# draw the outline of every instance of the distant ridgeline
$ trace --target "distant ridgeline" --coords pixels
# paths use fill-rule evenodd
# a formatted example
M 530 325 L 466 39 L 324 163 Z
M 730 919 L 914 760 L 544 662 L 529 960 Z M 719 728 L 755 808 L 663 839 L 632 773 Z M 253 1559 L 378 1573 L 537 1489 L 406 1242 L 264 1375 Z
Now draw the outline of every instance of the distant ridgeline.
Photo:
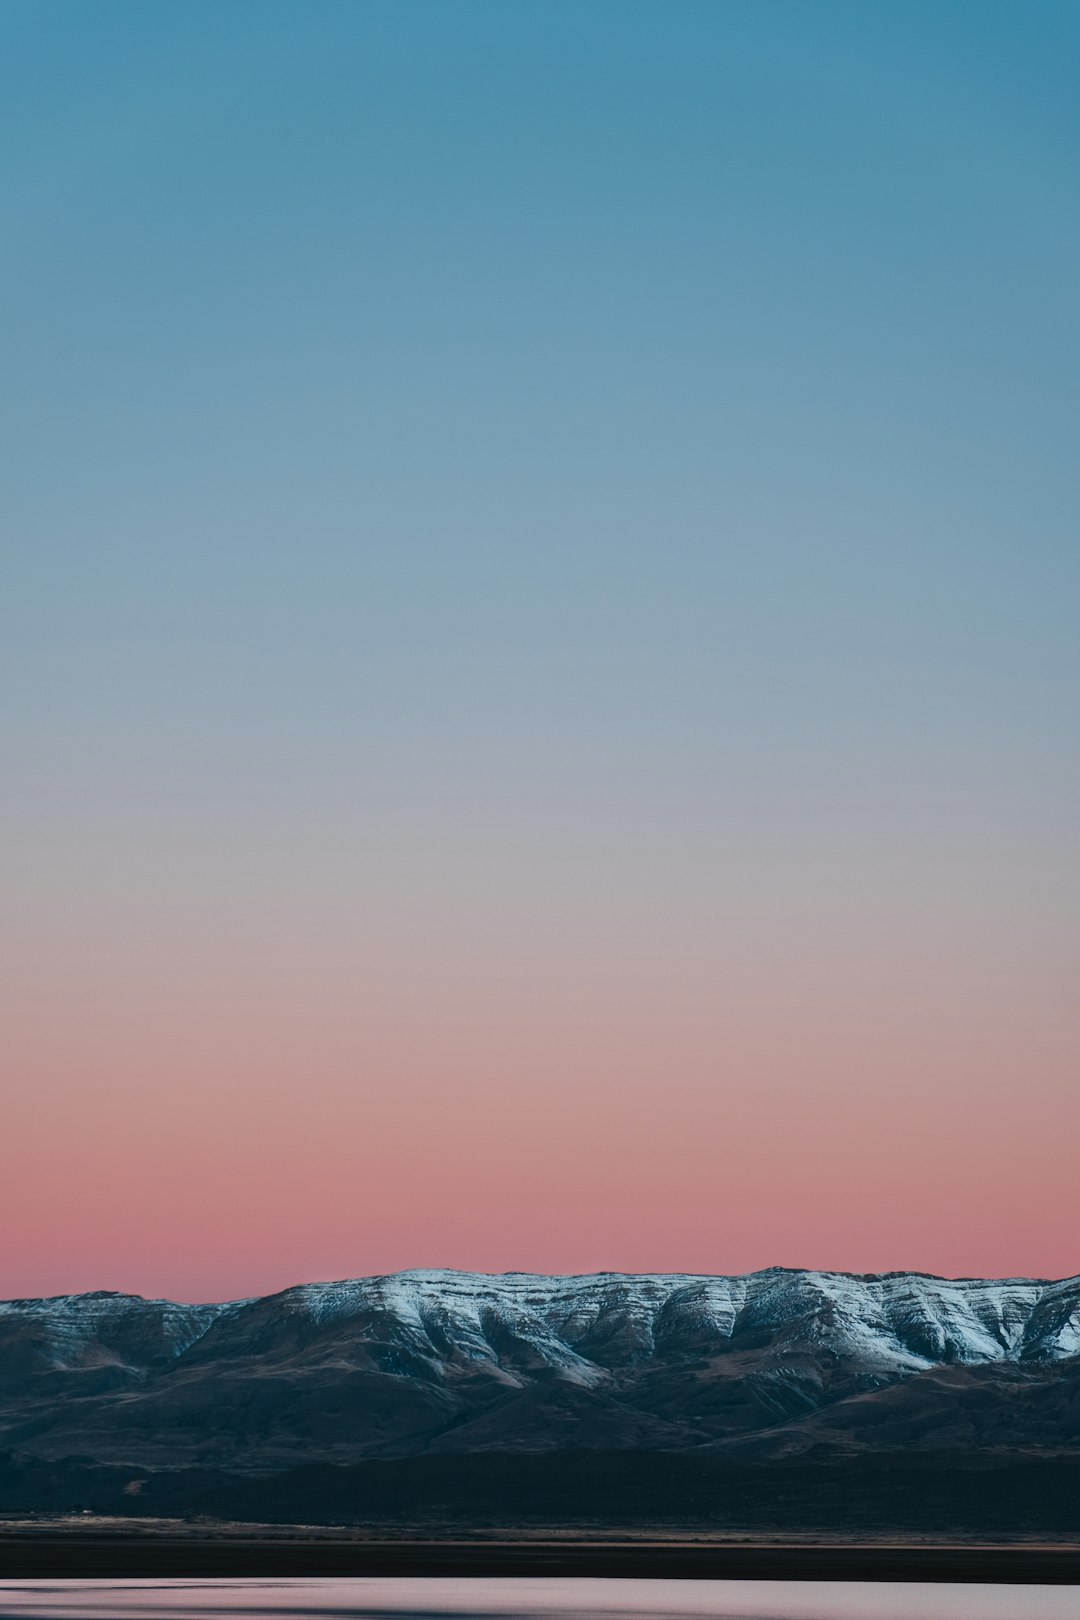
M 738 1529 L 931 1529 L 995 1533 L 1080 1531 L 1080 1281 L 951 1281 L 915 1274 L 859 1276 L 774 1269 L 744 1277 L 602 1275 L 566 1278 L 426 1272 L 294 1288 L 265 1299 L 194 1307 L 110 1293 L 0 1303 L 0 1511 L 92 1509 L 111 1512 L 312 1522 L 675 1525 Z

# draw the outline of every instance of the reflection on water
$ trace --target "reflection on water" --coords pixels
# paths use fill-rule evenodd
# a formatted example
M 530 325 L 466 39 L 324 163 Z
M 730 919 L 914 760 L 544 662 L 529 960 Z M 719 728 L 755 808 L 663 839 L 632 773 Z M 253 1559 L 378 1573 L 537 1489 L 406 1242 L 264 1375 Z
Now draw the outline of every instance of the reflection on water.
M 660 1620 L 692 1620 L 707 1615 L 735 1620 L 1079 1620 L 1080 1593 L 1076 1587 L 623 1579 L 583 1578 L 384 1578 L 355 1579 L 52 1581 L 0 1582 L 0 1615 L 9 1620 L 177 1620 L 324 1620 L 470 1620 L 543 1620 L 546 1616 L 606 1620 L 645 1615 Z

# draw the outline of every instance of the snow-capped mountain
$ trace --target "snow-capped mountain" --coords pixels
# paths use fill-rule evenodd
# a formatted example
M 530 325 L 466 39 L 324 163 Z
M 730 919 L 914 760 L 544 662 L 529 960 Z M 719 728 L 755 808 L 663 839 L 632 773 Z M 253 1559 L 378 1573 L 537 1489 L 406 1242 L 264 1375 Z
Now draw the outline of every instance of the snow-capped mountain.
M 191 1306 L 105 1293 L 0 1303 L 0 1447 L 49 1458 L 75 1454 L 151 1466 L 208 1463 L 248 1468 L 446 1452 L 567 1449 L 750 1450 L 764 1455 L 830 1448 L 1074 1447 L 1080 1444 L 1080 1282 L 949 1280 L 917 1274 L 867 1276 L 774 1269 L 741 1277 L 603 1274 L 577 1277 L 418 1271 L 345 1282 L 303 1285 L 258 1300 Z

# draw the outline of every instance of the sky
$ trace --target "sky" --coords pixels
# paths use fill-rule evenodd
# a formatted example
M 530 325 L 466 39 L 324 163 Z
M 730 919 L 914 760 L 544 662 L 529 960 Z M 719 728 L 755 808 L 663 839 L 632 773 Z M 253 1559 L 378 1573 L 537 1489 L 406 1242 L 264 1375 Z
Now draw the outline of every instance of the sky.
M 1080 1127 L 1080 548 L 1077 543 L 1080 10 L 1068 0 L 709 0 L 211 0 L 9 0 L 0 10 L 0 666 L 4 952 L 0 966 L 0 1296 L 111 1288 L 208 1300 L 402 1268 L 739 1272 L 770 1265 L 1053 1277 L 1080 1272 L 1076 1148 Z

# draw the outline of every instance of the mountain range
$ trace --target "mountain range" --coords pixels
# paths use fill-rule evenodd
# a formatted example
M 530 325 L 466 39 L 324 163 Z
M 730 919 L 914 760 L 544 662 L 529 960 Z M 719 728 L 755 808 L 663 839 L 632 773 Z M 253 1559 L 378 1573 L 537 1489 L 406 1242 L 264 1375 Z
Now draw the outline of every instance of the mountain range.
M 71 1458 L 143 1470 L 214 1469 L 252 1476 L 316 1464 L 351 1466 L 378 1460 L 497 1454 L 683 1453 L 744 1463 L 841 1461 L 867 1455 L 1080 1457 L 1080 1280 L 948 1280 L 920 1274 L 852 1275 L 776 1268 L 741 1277 L 603 1274 L 573 1277 L 421 1271 L 291 1288 L 271 1296 L 223 1304 L 187 1305 L 107 1292 L 0 1302 L 0 1450 L 37 1463 Z

